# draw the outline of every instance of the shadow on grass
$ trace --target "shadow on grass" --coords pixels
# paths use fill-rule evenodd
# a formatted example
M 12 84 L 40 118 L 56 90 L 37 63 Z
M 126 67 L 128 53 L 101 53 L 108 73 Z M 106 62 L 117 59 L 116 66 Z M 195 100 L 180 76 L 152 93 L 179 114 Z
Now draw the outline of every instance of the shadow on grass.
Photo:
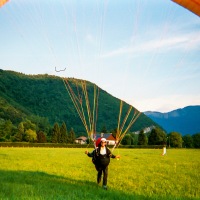
M 52 175 L 42 172 L 20 171 L 4 171 L 0 170 L 0 197 L 3 199 L 71 199 L 69 200 L 78 199 L 94 199 L 92 200 L 101 199 L 133 199 L 135 196 L 124 194 L 123 192 L 119 192 L 111 190 L 104 191 L 101 187 L 97 185 L 93 182 L 85 181 L 78 181 L 73 179 Z
M 99 186 L 93 182 L 87 181 L 79 181 L 72 179 L 63 177 L 49 174 L 43 172 L 21 171 L 6 171 L 0 170 L 0 199 L 49 199 L 47 200 L 54 199 L 63 199 L 76 200 L 74 199 L 80 200 L 87 199 L 98 200 L 107 199 L 111 200 L 142 199 L 154 199 L 156 198 L 151 198 L 140 195 L 132 194 L 127 194 L 122 191 L 117 191 L 112 189 L 108 190 L 104 190 Z

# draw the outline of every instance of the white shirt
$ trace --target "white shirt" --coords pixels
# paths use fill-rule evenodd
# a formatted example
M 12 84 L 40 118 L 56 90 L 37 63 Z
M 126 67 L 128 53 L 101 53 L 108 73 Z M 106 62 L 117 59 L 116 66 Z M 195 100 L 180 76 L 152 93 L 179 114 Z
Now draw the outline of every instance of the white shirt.
M 106 147 L 101 147 L 100 152 L 101 155 L 105 155 L 106 153 Z

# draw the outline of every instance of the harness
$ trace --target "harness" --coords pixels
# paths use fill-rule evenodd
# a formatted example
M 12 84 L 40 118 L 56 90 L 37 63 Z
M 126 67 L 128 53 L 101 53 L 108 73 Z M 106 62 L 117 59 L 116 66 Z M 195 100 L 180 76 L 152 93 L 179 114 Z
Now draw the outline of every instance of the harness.
M 108 165 L 110 161 L 110 157 L 112 156 L 111 152 L 106 146 L 106 153 L 105 155 L 101 155 L 100 152 L 100 148 L 96 148 L 98 149 L 94 150 L 92 160 L 93 164 L 99 166 L 106 166 Z

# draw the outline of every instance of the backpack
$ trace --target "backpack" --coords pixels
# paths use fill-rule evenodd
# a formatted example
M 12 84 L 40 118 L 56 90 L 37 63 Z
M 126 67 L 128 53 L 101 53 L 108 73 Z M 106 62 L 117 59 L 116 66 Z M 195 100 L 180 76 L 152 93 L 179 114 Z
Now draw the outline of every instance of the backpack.
M 100 148 L 98 148 L 94 150 L 93 153 L 92 161 L 94 165 L 98 165 L 99 163 L 98 162 L 100 159 Z M 106 147 L 106 156 L 110 159 L 111 154 L 110 150 Z

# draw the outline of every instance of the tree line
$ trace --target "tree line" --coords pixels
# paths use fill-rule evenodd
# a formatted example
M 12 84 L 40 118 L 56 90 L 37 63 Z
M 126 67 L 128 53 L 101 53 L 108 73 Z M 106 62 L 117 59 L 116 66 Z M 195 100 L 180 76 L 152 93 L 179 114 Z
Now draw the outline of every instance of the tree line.
M 17 126 L 12 123 L 11 120 L 6 120 L 0 119 L 0 142 L 22 142 L 45 143 L 60 143 L 73 144 L 76 138 L 76 135 L 72 127 L 68 132 L 66 124 L 64 121 L 60 126 L 56 121 L 52 127 L 46 118 L 36 117 L 35 116 L 30 119 L 24 118 Z M 121 142 L 121 144 L 126 145 L 165 145 L 169 147 L 180 148 L 200 148 L 200 132 L 193 135 L 187 135 L 183 136 L 177 132 L 173 132 L 166 134 L 163 130 L 158 127 L 153 127 L 149 133 L 145 133 L 143 128 L 138 134 L 130 132 L 131 133 L 127 133 Z M 105 126 L 103 126 L 100 132 L 106 133 L 108 132 Z M 114 137 L 117 129 L 111 131 Z
M 45 123 L 39 122 L 41 123 L 34 123 L 30 120 L 28 119 L 24 119 L 16 126 L 10 121 L 12 120 L 2 120 L 1 118 L 0 123 L 0 142 L 23 142 L 44 143 L 48 142 L 55 143 L 66 143 L 73 144 L 76 137 L 73 128 L 71 128 L 69 132 L 64 121 L 60 126 L 57 122 L 53 125 L 53 127 L 47 123 L 49 125 L 45 126 Z
M 164 145 L 169 147 L 180 148 L 200 148 L 200 133 L 197 133 L 193 135 L 189 135 L 182 136 L 180 133 L 176 132 L 171 132 L 168 134 L 167 135 L 164 131 L 157 127 L 154 127 L 150 132 L 146 133 L 144 133 L 144 130 L 142 130 L 138 133 L 140 134 L 130 133 L 126 134 L 121 143 L 121 144 L 126 145 Z

